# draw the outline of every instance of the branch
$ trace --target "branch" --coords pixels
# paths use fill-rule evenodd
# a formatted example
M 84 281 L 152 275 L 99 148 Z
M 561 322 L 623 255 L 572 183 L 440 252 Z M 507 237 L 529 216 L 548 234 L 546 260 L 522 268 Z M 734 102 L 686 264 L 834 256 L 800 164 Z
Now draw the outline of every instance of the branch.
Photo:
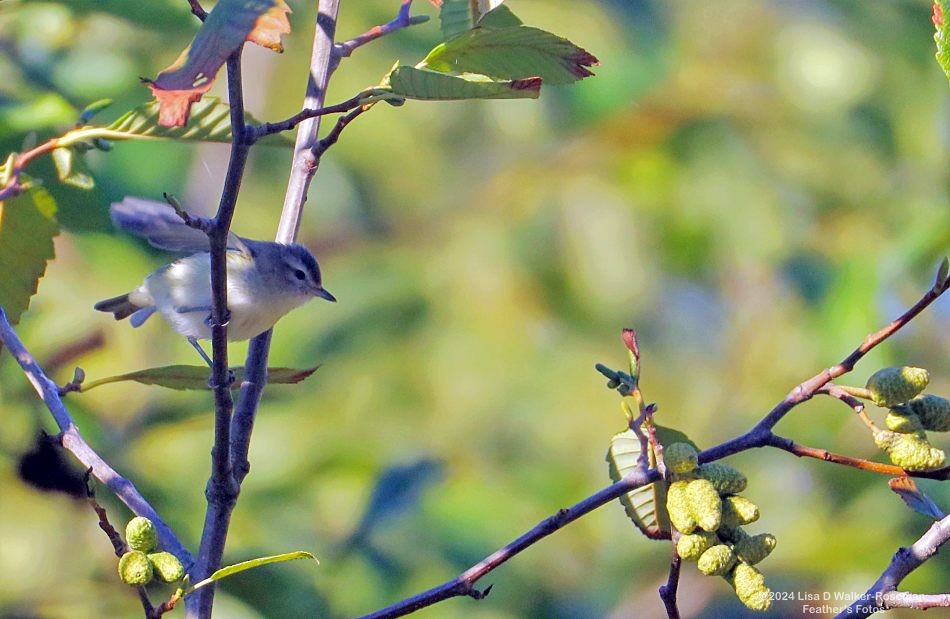
M 45 373 L 24 345 L 8 321 L 2 307 L 0 307 L 0 340 L 21 367 L 37 393 L 41 397 L 61 432 L 60 439 L 63 447 L 71 452 L 90 471 L 92 476 L 107 487 L 136 515 L 147 517 L 155 524 L 161 545 L 181 560 L 187 570 L 195 560 L 155 510 L 138 491 L 132 483 L 117 473 L 84 440 L 58 393 L 58 387 Z
M 895 333 L 950 288 L 950 279 L 937 282 L 914 306 L 886 327 L 866 337 L 862 344 L 839 364 L 814 376 L 796 387 L 758 423 L 746 433 L 699 453 L 699 462 L 705 463 L 751 449 L 769 446 L 779 448 L 799 456 L 805 456 L 894 476 L 907 476 L 947 479 L 950 475 L 950 467 L 932 471 L 906 472 L 903 468 L 848 457 L 800 445 L 774 434 L 771 429 L 790 409 L 820 393 L 827 393 L 853 406 L 849 396 L 834 386 L 828 386 L 831 380 L 851 370 L 866 353 Z M 453 597 L 465 596 L 481 599 L 491 590 L 478 591 L 474 586 L 475 582 L 515 555 L 572 521 L 634 489 L 661 479 L 658 469 L 647 469 L 642 466 L 621 480 L 542 522 L 514 541 L 448 582 L 365 616 L 360 619 L 386 619 L 403 616 Z M 660 594 L 670 618 L 679 616 L 675 601 L 679 567 L 674 547 L 668 582 L 660 588 Z M 629 375 L 598 365 L 597 369 L 609 379 L 608 387 L 615 388 L 625 397 L 637 390 L 637 376 Z M 639 375 L 639 359 L 634 332 L 624 331 L 624 337 L 631 354 L 631 371 Z M 950 515 L 941 522 L 947 530 L 940 544 L 950 535 Z M 645 405 L 643 413 L 652 414 L 652 405 Z M 935 545 L 927 557 L 936 552 Z M 924 544 L 922 537 L 916 546 Z
M 661 479 L 657 469 L 639 469 L 632 472 L 619 481 L 546 519 L 510 543 L 471 567 L 456 578 L 439 586 L 362 617 L 361 619 L 386 619 L 403 616 L 453 597 L 466 596 L 481 600 L 489 593 L 491 586 L 481 592 L 473 586 L 480 579 L 507 561 L 544 538 L 577 519 L 630 491 Z
M 220 567 L 232 512 L 237 500 L 240 488 L 232 473 L 230 457 L 231 445 L 230 431 L 233 405 L 230 387 L 233 379 L 228 366 L 227 327 L 230 315 L 227 305 L 227 261 L 226 254 L 229 232 L 250 148 L 244 120 L 243 91 L 241 76 L 241 55 L 243 48 L 239 48 L 228 58 L 227 67 L 232 142 L 228 168 L 212 231 L 208 234 L 210 247 L 212 303 L 211 320 L 213 358 L 211 383 L 215 402 L 214 443 L 212 450 L 212 472 L 205 492 L 208 504 L 196 566 L 191 578 L 196 581 L 203 580 Z M 200 589 L 185 601 L 189 616 L 209 617 L 213 603 L 214 585 Z
M 677 551 L 676 542 L 678 535 L 674 534 L 672 540 L 672 554 L 668 578 L 667 582 L 659 587 L 659 595 L 663 603 L 666 610 L 668 619 L 679 619 L 680 615 L 678 609 L 676 600 L 677 596 L 679 577 L 682 560 Z
M 888 595 L 898 603 L 907 600 L 943 602 L 933 605 L 946 606 L 950 601 L 950 597 L 946 594 L 934 596 L 914 596 L 910 594 L 895 594 L 896 588 L 905 577 L 937 553 L 938 549 L 950 539 L 950 515 L 937 522 L 909 548 L 902 547 L 894 555 L 889 565 L 876 582 L 849 607 L 837 615 L 838 618 L 850 617 L 865 618 L 878 611 L 889 608 Z
M 265 136 L 293 129 L 306 120 L 334 113 L 341 113 L 349 111 L 362 105 L 362 101 L 373 94 L 372 90 L 361 92 L 349 99 L 338 104 L 315 109 L 305 109 L 288 119 L 271 123 L 264 123 L 254 129 L 252 140 L 256 141 Z
M 898 608 L 910 608 L 918 610 L 925 610 L 938 607 L 950 607 L 950 594 L 917 594 L 906 592 L 899 592 L 895 591 L 884 594 L 883 599 L 885 608 L 889 609 Z
M 750 448 L 768 445 L 772 435 L 771 430 L 784 416 L 796 406 L 812 398 L 833 380 L 851 371 L 859 360 L 871 350 L 897 332 L 925 309 L 950 288 L 950 277 L 936 283 L 911 308 L 884 328 L 867 336 L 859 347 L 838 364 L 817 374 L 797 386 L 759 422 L 750 430 L 736 438 L 701 452 L 699 456 L 700 463 L 717 460 Z
M 188 0 L 189 6 L 190 4 L 191 11 L 200 21 L 204 22 L 208 15 L 208 13 L 201 5 L 199 0 Z
M 252 338 L 245 364 L 245 374 L 236 408 L 231 423 L 233 442 L 229 453 L 235 479 L 240 483 L 248 474 L 250 467 L 247 457 L 255 418 L 262 393 L 267 381 L 267 364 L 272 330 Z M 311 150 L 320 143 L 316 141 L 321 115 L 302 120 L 297 126 L 298 132 L 290 177 L 276 237 L 276 242 L 289 243 L 295 242 L 309 184 L 315 174 L 317 158 Z M 339 0 L 320 0 L 314 38 L 307 92 L 303 108 L 321 110 L 330 73 L 329 65 L 332 53 L 339 4 Z
M 334 45 L 330 68 L 331 73 L 336 69 L 342 59 L 351 56 L 356 49 L 370 42 L 400 29 L 427 22 L 430 18 L 426 15 L 410 16 L 410 8 L 413 0 L 403 0 L 396 17 L 386 24 L 376 26 L 354 38 L 339 44 Z
M 290 176 L 276 239 L 279 243 L 290 243 L 296 239 L 302 213 L 310 183 L 316 171 L 319 161 L 312 151 L 317 144 L 321 115 L 305 120 L 299 124 Z M 317 20 L 313 43 L 309 77 L 303 109 L 319 109 L 324 106 L 326 90 L 330 75 L 335 33 L 340 0 L 319 0 Z

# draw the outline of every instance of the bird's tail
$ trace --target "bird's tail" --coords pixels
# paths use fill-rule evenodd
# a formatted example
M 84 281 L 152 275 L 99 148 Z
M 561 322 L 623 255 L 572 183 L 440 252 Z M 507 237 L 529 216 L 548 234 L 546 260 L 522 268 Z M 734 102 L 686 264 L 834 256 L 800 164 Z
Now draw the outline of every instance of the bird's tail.
M 99 311 L 113 313 L 116 320 L 121 320 L 144 308 L 132 302 L 129 294 L 119 296 L 103 300 L 94 305 L 94 309 Z

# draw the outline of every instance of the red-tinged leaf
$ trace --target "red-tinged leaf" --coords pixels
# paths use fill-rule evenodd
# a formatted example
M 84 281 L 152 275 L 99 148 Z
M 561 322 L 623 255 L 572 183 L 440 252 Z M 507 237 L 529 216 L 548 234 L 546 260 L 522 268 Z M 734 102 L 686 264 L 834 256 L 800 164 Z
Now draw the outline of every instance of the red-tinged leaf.
M 153 81 L 149 86 L 159 106 L 159 125 L 166 127 L 183 127 L 187 124 L 191 105 L 200 100 L 203 94 L 208 91 L 213 83 L 210 79 L 205 85 L 188 90 L 165 90 L 159 87 Z
M 282 0 L 276 0 L 275 5 L 269 9 L 258 18 L 253 29 L 248 35 L 247 40 L 282 54 L 283 50 L 281 36 L 291 32 L 291 27 L 287 15 L 292 9 Z
M 190 106 L 209 90 L 220 68 L 231 54 L 246 41 L 251 41 L 279 52 L 282 51 L 280 36 L 291 31 L 287 15 L 290 9 L 284 0 L 221 0 L 210 13 L 196 35 L 192 43 L 173 64 L 159 74 L 155 81 L 149 81 L 149 87 L 161 106 L 160 121 L 161 126 L 183 126 L 187 123 Z
M 535 76 L 543 79 L 545 84 L 567 84 L 593 75 L 589 68 L 598 64 L 598 58 L 566 39 L 537 28 L 526 26 L 510 26 L 497 28 L 478 27 L 463 33 L 435 47 L 417 67 L 448 73 L 461 73 L 468 72 L 486 75 L 496 79 L 521 79 Z M 489 19 L 491 14 L 486 14 L 485 19 Z
M 87 382 L 81 385 L 80 391 L 84 392 L 105 384 L 132 381 L 142 384 L 159 386 L 176 390 L 207 390 L 210 370 L 207 366 L 173 365 L 147 369 Z M 268 382 L 272 384 L 296 384 L 311 376 L 320 366 L 306 369 L 282 368 L 268 368 Z M 231 388 L 239 389 L 244 376 L 244 367 L 231 368 L 236 378 Z
M 906 476 L 890 479 L 888 485 L 910 508 L 917 512 L 936 520 L 942 520 L 945 516 L 942 511 L 932 499 L 920 490 L 912 479 Z

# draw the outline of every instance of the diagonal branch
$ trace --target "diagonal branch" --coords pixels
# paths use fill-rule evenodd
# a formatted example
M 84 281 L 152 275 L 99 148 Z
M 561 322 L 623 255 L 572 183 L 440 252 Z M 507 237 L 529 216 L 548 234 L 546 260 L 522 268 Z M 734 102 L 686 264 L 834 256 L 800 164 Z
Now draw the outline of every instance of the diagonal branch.
M 381 37 L 389 34 L 400 29 L 427 22 L 430 18 L 426 15 L 410 16 L 410 11 L 412 0 L 403 0 L 395 18 L 385 24 L 379 25 L 350 40 L 334 45 L 330 69 L 331 73 L 336 69 L 342 59 L 351 56 L 356 49 Z
M 194 559 L 163 520 L 130 481 L 121 476 L 102 459 L 83 438 L 60 397 L 57 386 L 45 373 L 24 345 L 8 321 L 5 313 L 0 306 L 0 340 L 21 367 L 37 393 L 41 397 L 61 431 L 60 438 L 63 447 L 69 451 L 86 467 L 90 470 L 93 477 L 106 486 L 135 514 L 149 518 L 155 524 L 160 542 L 165 549 L 178 557 L 187 568 L 194 563 Z
M 915 304 L 900 316 L 882 329 L 867 336 L 859 347 L 841 362 L 819 373 L 798 385 L 761 420 L 751 429 L 738 437 L 702 452 L 699 457 L 701 463 L 717 460 L 750 448 L 761 447 L 769 444 L 772 428 L 789 412 L 796 406 L 810 399 L 831 381 L 851 371 L 854 367 L 867 353 L 890 337 L 907 324 L 935 301 L 950 288 L 950 277 L 936 282 Z
M 912 546 L 900 548 L 894 555 L 889 565 L 873 585 L 847 608 L 838 614 L 837 618 L 849 617 L 864 618 L 880 610 L 887 610 L 888 606 L 888 596 L 893 594 L 898 586 L 910 573 L 929 559 L 950 539 L 950 515 L 933 524 Z M 950 596 L 944 595 L 942 600 L 944 605 L 950 602 Z M 891 599 L 900 600 L 902 596 L 896 596 Z
M 899 467 L 857 459 L 799 445 L 772 432 L 772 427 L 791 409 L 819 393 L 841 396 L 834 388 L 824 388 L 832 379 L 849 371 L 870 350 L 894 334 L 950 288 L 950 278 L 937 282 L 915 305 L 886 327 L 866 337 L 862 344 L 841 363 L 820 373 L 796 387 L 754 427 L 740 436 L 701 452 L 698 459 L 702 464 L 751 449 L 769 446 L 779 448 L 799 456 L 806 456 L 886 474 L 943 479 L 950 478 L 950 467 L 932 471 L 906 472 Z M 663 478 L 656 468 L 647 469 L 642 466 L 611 486 L 605 488 L 542 522 L 508 545 L 497 551 L 452 580 L 365 616 L 359 619 L 386 619 L 403 616 L 453 597 L 466 596 L 481 600 L 490 589 L 479 591 L 474 586 L 475 582 L 515 555 L 572 521 L 626 493 Z M 935 533 L 936 526 L 909 551 L 905 548 L 898 552 L 887 573 L 901 574 L 897 581 L 891 575 L 885 583 L 891 587 L 876 589 L 881 592 L 893 591 L 904 576 L 932 555 L 950 534 L 950 515 L 941 522 L 942 529 Z M 676 594 L 679 567 L 674 547 L 668 582 L 659 590 L 669 617 L 677 617 Z M 621 374 L 598 365 L 598 370 L 615 382 Z M 908 562 L 903 553 L 921 557 L 917 563 Z M 620 395 L 629 395 L 630 390 L 624 389 Z M 636 358 L 635 347 L 628 346 Z M 854 404 L 846 398 L 842 398 L 849 405 Z M 899 567 L 893 567 L 900 557 Z
M 636 469 L 621 480 L 588 497 L 569 508 L 563 509 L 540 523 L 504 547 L 498 550 L 450 581 L 385 608 L 364 616 L 359 619 L 387 619 L 403 616 L 453 597 L 466 596 L 481 600 L 490 592 L 491 586 L 481 592 L 474 587 L 476 582 L 519 553 L 572 522 L 626 493 L 660 479 L 657 469 Z

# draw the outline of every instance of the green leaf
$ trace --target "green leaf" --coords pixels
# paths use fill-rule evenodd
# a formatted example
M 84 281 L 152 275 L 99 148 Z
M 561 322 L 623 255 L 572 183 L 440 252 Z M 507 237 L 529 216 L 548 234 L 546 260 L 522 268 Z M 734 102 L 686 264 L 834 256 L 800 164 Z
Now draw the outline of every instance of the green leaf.
M 666 509 L 666 486 L 662 483 L 652 483 L 629 492 L 619 498 L 628 516 L 646 537 L 653 539 L 670 539 L 670 525 Z M 617 482 L 628 472 L 636 469 L 641 452 L 640 440 L 632 430 L 628 429 L 612 437 L 606 459 L 608 463 L 610 479 Z M 666 445 L 678 442 L 685 442 L 696 446 L 686 435 L 679 431 L 661 426 L 656 426 L 657 438 L 661 444 Z M 648 460 L 650 467 L 655 466 L 656 461 L 651 449 Z
M 60 146 L 69 146 L 77 143 L 97 139 L 118 140 L 141 139 L 169 139 L 226 143 L 231 141 L 230 106 L 216 97 L 207 97 L 192 106 L 191 121 L 187 127 L 167 127 L 159 124 L 159 104 L 154 100 L 127 112 L 107 127 L 85 127 L 68 132 L 57 141 Z M 283 134 L 273 134 L 264 138 L 259 142 L 292 147 L 293 142 Z M 246 122 L 253 124 L 259 124 L 257 120 L 249 114 L 245 114 Z
M 45 189 L 34 186 L 26 192 L 4 202 L 0 202 L 0 271 L 3 275 L 0 279 L 0 303 L 12 324 L 16 324 L 24 311 L 28 308 L 31 296 L 36 292 L 39 279 L 44 275 L 47 264 L 54 256 L 53 238 L 60 232 L 56 216 L 56 202 Z
M 500 5 L 484 14 L 478 19 L 477 26 L 488 29 L 497 29 L 520 26 L 524 23 L 505 5 Z
M 78 188 L 88 190 L 93 188 L 95 184 L 94 180 L 85 167 L 83 161 L 73 148 L 65 147 L 60 147 L 52 150 L 52 156 L 60 181 L 66 184 L 74 186 Z
M 498 28 L 477 28 L 461 34 L 433 49 L 418 67 L 446 73 L 463 73 L 468 72 L 486 75 L 498 79 L 520 79 L 539 76 L 547 84 L 567 84 L 594 75 L 588 68 L 599 63 L 595 57 L 570 41 L 546 31 L 528 26 Z
M 207 390 L 210 370 L 207 366 L 173 365 L 147 369 L 87 382 L 81 385 L 80 391 L 84 392 L 104 384 L 133 381 L 142 384 L 159 386 L 176 390 Z M 268 382 L 272 384 L 296 384 L 311 376 L 320 366 L 306 369 L 276 368 L 268 368 Z M 239 389 L 244 375 L 244 367 L 230 368 L 236 377 L 231 389 Z
M 309 559 L 313 560 L 319 564 L 319 560 L 312 554 L 304 551 L 296 551 L 277 555 L 258 558 L 236 564 L 222 568 L 213 573 L 210 577 L 197 583 L 188 589 L 183 595 L 186 596 L 198 589 L 202 587 L 230 576 L 247 570 L 269 564 L 301 559 Z
M 470 0 L 443 0 L 440 10 L 441 31 L 444 39 L 448 39 L 456 35 L 471 29 L 474 25 L 470 7 Z
M 410 99 L 429 100 L 502 99 L 538 98 L 542 80 L 535 78 L 516 80 L 494 80 L 488 76 L 472 74 L 453 75 L 406 66 L 399 66 L 389 76 L 390 89 L 393 93 Z
M 933 9 L 932 20 L 935 26 L 934 40 L 936 44 L 936 59 L 947 77 L 950 78 L 950 24 L 948 18 L 950 15 L 950 2 L 947 0 L 935 0 L 933 4 Z

